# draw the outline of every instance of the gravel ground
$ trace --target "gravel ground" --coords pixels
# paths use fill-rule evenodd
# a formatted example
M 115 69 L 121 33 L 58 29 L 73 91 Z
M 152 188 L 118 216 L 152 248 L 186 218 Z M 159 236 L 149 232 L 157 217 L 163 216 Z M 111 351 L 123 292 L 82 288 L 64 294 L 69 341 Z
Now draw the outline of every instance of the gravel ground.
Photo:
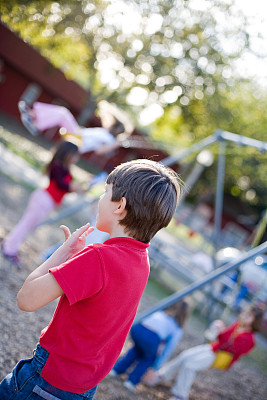
M 28 239 L 21 247 L 21 259 L 24 266 L 20 271 L 0 256 L 0 263 L 0 380 L 10 371 L 19 359 L 31 357 L 32 351 L 35 347 L 41 330 L 48 323 L 55 308 L 56 304 L 51 304 L 34 313 L 26 313 L 19 310 L 16 304 L 16 294 L 27 276 L 40 262 L 40 254 L 51 245 L 58 242 L 63 238 L 59 229 L 44 226 L 40 228 L 33 234 Z M 265 400 L 267 396 L 266 374 L 254 367 L 240 361 L 230 371 L 226 372 L 211 370 L 199 373 L 195 381 L 190 394 L 190 400 Z M 6 177 L 0 175 L 0 210 L 0 237 L 3 238 L 20 217 L 27 203 L 29 196 L 29 192 L 19 184 L 13 182 Z M 122 381 L 107 377 L 99 384 L 95 400 L 128 400 L 137 399 L 152 400 L 161 399 L 166 400 L 170 398 L 170 392 L 168 388 L 161 386 L 150 388 L 140 385 L 136 394 L 132 394 L 122 386 Z M 196 326 L 188 324 L 184 337 L 179 347 L 178 351 L 203 342 L 203 337 Z M 85 216 L 79 213 L 71 221 L 67 221 L 74 229 L 84 221 Z M 145 308 L 155 302 L 154 298 L 146 293 L 143 297 L 140 308 Z M 130 345 L 130 340 L 127 340 L 124 351 Z

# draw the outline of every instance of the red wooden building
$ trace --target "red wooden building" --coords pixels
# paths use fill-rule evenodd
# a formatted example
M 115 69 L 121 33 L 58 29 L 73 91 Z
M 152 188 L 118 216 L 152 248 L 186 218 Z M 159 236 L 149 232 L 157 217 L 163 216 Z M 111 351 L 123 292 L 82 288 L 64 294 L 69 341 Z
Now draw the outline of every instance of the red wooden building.
M 1 77 L 0 86 L 0 109 L 5 112 L 19 119 L 19 113 L 17 107 L 17 103 L 22 96 L 29 98 L 30 102 L 37 100 L 48 103 L 61 103 L 68 107 L 76 117 L 80 113 L 85 104 L 88 94 L 83 88 L 73 81 L 67 80 L 62 71 L 56 68 L 46 59 L 30 46 L 21 39 L 0 22 L 0 35 L 1 39 L 0 44 L 0 73 Z

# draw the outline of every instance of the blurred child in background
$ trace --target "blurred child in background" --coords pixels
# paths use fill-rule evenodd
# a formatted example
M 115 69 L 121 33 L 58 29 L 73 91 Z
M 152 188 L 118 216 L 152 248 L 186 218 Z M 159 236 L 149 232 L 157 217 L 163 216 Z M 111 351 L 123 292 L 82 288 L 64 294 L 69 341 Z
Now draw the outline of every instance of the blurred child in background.
M 74 182 L 70 171 L 70 166 L 79 160 L 79 155 L 78 148 L 75 144 L 68 142 L 62 142 L 57 149 L 52 159 L 46 167 L 45 171 L 49 178 L 49 185 L 44 189 L 38 189 L 33 192 L 29 200 L 28 205 L 21 219 L 18 223 L 5 239 L 2 244 L 2 254 L 20 268 L 20 263 L 18 255 L 18 250 L 21 244 L 26 238 L 28 234 L 35 230 L 35 229 L 46 217 L 49 213 L 57 208 L 61 203 L 65 195 L 70 192 L 83 192 L 82 185 Z
M 117 135 L 121 134 L 125 129 L 123 124 L 115 118 L 113 124 L 107 129 L 103 127 L 93 127 L 87 128 L 79 126 L 79 125 L 72 113 L 66 107 L 58 105 L 39 102 L 34 102 L 31 109 L 24 101 L 19 101 L 18 106 L 21 116 L 21 120 L 23 124 L 30 133 L 35 136 L 39 135 L 41 132 L 50 128 L 61 128 L 59 132 L 63 135 L 62 137 L 77 144 L 79 148 L 79 152 L 82 154 L 93 151 L 97 154 L 100 155 L 113 151 L 121 146 L 121 141 L 117 140 Z
M 130 373 L 123 385 L 131 391 L 135 391 L 135 388 L 149 368 L 157 370 L 170 358 L 181 339 L 183 334 L 183 328 L 189 313 L 189 306 L 184 300 L 170 307 L 165 311 L 159 311 L 154 313 L 146 318 L 141 323 L 135 324 L 131 330 L 131 335 L 134 345 L 115 365 L 110 374 L 112 376 L 117 376 L 126 372 L 135 363 L 134 369 Z
M 221 332 L 222 326 L 216 325 L 220 332 L 217 338 L 214 342 L 193 347 L 182 352 L 175 358 L 162 367 L 159 371 L 157 377 L 154 381 L 154 385 L 161 382 L 169 382 L 175 379 L 175 382 L 171 390 L 174 396 L 170 400 L 189 400 L 189 393 L 197 372 L 201 370 L 205 370 L 211 368 L 216 368 L 224 370 L 228 369 L 244 355 L 249 353 L 255 345 L 255 333 L 261 329 L 263 320 L 264 311 L 261 307 L 255 306 L 250 306 L 241 313 L 239 319 L 230 326 L 225 328 Z M 149 385 L 152 386 L 152 381 Z

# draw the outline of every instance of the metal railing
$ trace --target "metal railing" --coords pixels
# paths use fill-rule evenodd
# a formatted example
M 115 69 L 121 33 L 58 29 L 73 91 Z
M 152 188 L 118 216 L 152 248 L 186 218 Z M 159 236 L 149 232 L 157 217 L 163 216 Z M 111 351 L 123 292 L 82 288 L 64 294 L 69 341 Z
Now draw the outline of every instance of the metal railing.
M 134 320 L 134 324 L 138 323 L 146 317 L 157 311 L 162 310 L 168 307 L 182 299 L 187 296 L 209 284 L 220 277 L 235 269 L 247 261 L 266 251 L 267 251 L 267 241 L 262 244 L 251 250 L 237 260 L 219 268 L 206 275 L 205 277 L 191 284 L 185 288 L 180 291 L 169 296 L 158 303 L 154 306 L 144 311 L 139 313 Z

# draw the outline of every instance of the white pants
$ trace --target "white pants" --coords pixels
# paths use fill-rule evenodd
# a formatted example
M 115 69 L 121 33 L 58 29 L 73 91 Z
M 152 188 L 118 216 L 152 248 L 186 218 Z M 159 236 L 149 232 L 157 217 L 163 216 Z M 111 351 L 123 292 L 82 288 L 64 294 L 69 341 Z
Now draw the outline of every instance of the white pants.
M 50 212 L 56 208 L 56 204 L 53 200 L 49 193 L 42 189 L 38 189 L 33 192 L 31 196 L 27 207 L 21 219 L 11 232 L 5 239 L 3 243 L 3 249 L 6 254 L 11 256 L 16 254 L 19 248 L 20 244 L 24 241 L 28 234 L 34 230 L 45 218 Z
M 204 344 L 189 349 L 182 352 L 174 359 L 161 368 L 159 372 L 163 379 L 169 381 L 175 378 L 177 378 L 172 388 L 172 393 L 177 396 L 179 396 L 187 400 L 189 395 L 190 390 L 192 385 L 197 371 L 202 370 L 208 369 L 212 364 L 215 358 L 215 354 L 209 344 Z M 179 370 L 179 375 L 177 375 Z

